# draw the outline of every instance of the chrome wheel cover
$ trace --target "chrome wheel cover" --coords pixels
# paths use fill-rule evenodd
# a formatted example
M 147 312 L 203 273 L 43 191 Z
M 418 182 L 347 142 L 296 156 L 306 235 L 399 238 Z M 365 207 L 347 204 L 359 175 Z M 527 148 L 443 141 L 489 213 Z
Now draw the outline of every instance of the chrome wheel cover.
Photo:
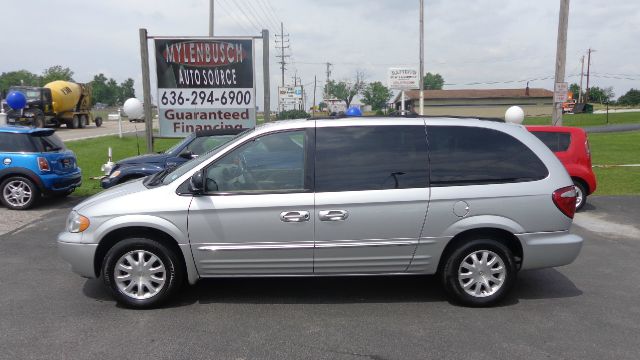
M 460 264 L 458 271 L 458 280 L 460 285 L 465 292 L 471 296 L 479 298 L 491 296 L 497 292 L 504 284 L 507 275 L 506 268 L 502 259 L 494 252 L 487 250 L 480 250 L 467 255 Z
M 3 190 L 3 196 L 6 202 L 15 207 L 23 207 L 31 200 L 33 195 L 33 191 L 31 187 L 25 181 L 21 180 L 15 180 L 6 184 Z
M 576 191 L 576 208 L 579 208 L 582 203 L 584 200 L 584 195 L 582 191 L 579 186 L 574 186 Z
M 127 253 L 120 257 L 116 263 L 113 273 L 113 277 L 120 292 L 128 297 L 138 300 L 148 299 L 159 293 L 165 285 L 167 272 L 165 266 L 158 256 L 145 250 L 135 250 Z

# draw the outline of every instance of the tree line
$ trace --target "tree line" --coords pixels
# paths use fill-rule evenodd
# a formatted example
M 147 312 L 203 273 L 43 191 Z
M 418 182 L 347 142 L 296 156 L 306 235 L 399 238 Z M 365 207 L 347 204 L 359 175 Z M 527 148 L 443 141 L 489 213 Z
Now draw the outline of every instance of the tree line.
M 41 87 L 50 82 L 59 80 L 75 82 L 73 78 L 74 73 L 70 68 L 59 65 L 55 65 L 45 69 L 41 74 L 35 74 L 26 70 L 22 70 L 0 73 L 0 93 L 5 94 L 10 87 L 23 85 L 30 86 Z M 100 73 L 93 77 L 91 82 L 93 95 L 92 100 L 93 104 L 100 103 L 109 106 L 115 106 L 123 104 L 126 99 L 135 97 L 134 80 L 129 78 L 120 83 L 112 78 L 107 78 L 104 74 Z
M 362 95 L 362 102 L 366 105 L 370 105 L 373 111 L 380 111 L 386 107 L 393 94 L 393 92 L 380 81 L 365 83 L 365 73 L 357 70 L 354 81 L 338 81 L 330 80 L 326 85 L 325 91 L 331 97 L 344 101 L 348 109 L 354 97 L 358 95 Z M 440 74 L 428 72 L 423 76 L 424 90 L 441 90 L 444 85 L 444 79 Z

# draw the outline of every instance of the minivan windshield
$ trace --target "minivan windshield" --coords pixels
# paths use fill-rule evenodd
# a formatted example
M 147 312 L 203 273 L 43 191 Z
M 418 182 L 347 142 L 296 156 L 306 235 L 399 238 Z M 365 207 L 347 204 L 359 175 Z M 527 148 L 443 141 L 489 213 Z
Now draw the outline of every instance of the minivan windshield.
M 186 162 L 177 167 L 167 170 L 163 174 L 162 172 L 157 174 L 158 178 L 154 179 L 146 184 L 157 183 L 161 180 L 163 185 L 167 185 L 188 172 L 202 163 L 205 162 L 225 148 L 229 144 L 240 137 L 250 133 L 256 129 L 252 128 L 240 133 L 225 143 L 196 158 Z

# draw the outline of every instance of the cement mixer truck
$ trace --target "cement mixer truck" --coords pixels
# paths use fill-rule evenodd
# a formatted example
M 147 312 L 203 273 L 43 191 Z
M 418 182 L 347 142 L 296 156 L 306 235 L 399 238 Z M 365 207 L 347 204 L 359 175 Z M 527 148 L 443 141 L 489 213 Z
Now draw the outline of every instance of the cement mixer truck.
M 27 106 L 21 110 L 12 110 L 7 113 L 7 120 L 8 124 L 26 125 L 36 127 L 42 127 L 51 126 L 58 127 L 64 124 L 69 128 L 82 128 L 94 122 L 97 127 L 102 126 L 102 118 L 98 116 L 94 119 L 90 111 L 92 94 L 91 85 L 58 80 L 51 82 L 42 87 L 15 86 L 10 88 L 8 92 L 17 91 L 24 93 L 27 99 Z

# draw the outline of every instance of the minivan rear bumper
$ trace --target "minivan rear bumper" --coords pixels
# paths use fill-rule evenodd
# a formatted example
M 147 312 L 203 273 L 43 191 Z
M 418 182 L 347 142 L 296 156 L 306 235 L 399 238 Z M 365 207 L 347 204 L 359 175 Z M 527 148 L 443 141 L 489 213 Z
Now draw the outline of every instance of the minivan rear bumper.
M 560 232 L 526 233 L 517 235 L 521 242 L 523 249 L 523 260 L 521 269 L 535 269 L 562 266 L 570 263 L 574 261 L 582 248 L 583 240 L 579 235 L 569 233 L 569 231 L 562 231 Z

